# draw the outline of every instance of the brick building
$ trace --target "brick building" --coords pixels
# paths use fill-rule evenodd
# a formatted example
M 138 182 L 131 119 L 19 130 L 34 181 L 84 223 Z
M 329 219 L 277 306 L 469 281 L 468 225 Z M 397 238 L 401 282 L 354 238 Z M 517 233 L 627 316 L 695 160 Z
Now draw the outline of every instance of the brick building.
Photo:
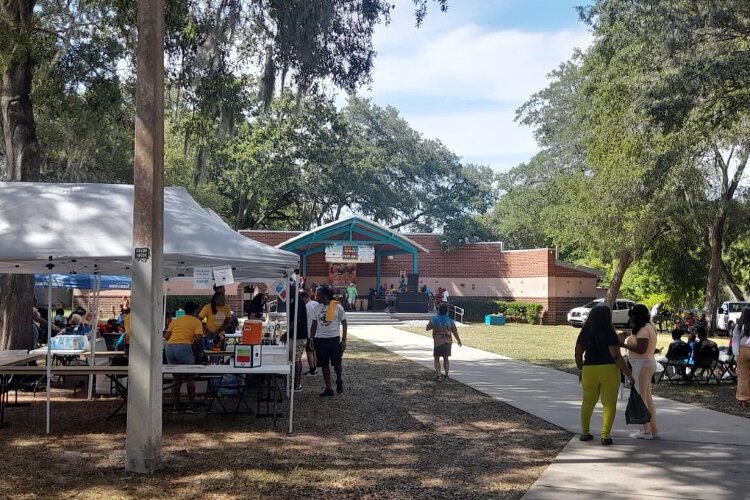
M 441 249 L 441 234 L 415 233 L 397 233 L 399 238 L 414 249 L 411 254 L 385 249 L 373 263 L 360 263 L 356 265 L 356 282 L 361 295 L 378 284 L 378 268 L 380 284 L 387 288 L 392 284 L 397 285 L 401 271 L 412 272 L 416 267 L 420 286 L 426 285 L 435 291 L 438 287 L 446 288 L 453 297 L 481 297 L 541 303 L 543 307 L 542 320 L 546 324 L 565 323 L 567 311 L 596 297 L 596 287 L 599 276 L 596 271 L 572 265 L 557 259 L 553 249 L 504 250 L 501 242 L 468 244 L 447 253 Z M 331 228 L 321 239 L 305 239 L 310 232 L 250 230 L 240 231 L 242 235 L 257 241 L 300 253 L 303 259 L 303 271 L 308 283 L 328 284 L 329 272 L 325 257 L 324 247 L 334 241 L 358 243 L 368 237 L 368 243 L 374 243 L 370 230 L 379 225 L 365 220 L 368 229 L 359 233 L 356 227 L 352 228 L 351 221 L 358 218 L 350 218 L 340 222 L 350 226 L 337 233 Z M 392 233 L 388 238 L 389 243 L 395 238 Z

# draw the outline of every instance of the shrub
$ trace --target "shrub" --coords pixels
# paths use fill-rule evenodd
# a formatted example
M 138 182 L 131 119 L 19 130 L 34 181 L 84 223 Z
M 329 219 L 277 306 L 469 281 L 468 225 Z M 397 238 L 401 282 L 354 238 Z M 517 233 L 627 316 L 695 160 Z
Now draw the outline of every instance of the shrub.
M 166 311 L 171 313 L 172 316 L 178 308 L 182 308 L 186 302 L 191 301 L 197 303 L 201 307 L 209 303 L 211 299 L 211 295 L 193 296 L 185 296 L 171 295 L 167 296 L 166 305 Z
M 538 322 L 540 313 L 542 309 L 542 305 L 537 303 L 517 302 L 509 302 L 485 298 L 455 298 L 451 300 L 452 304 L 465 310 L 464 316 L 464 320 L 470 322 L 484 322 L 484 315 L 502 313 L 511 320 L 530 324 L 534 324 Z

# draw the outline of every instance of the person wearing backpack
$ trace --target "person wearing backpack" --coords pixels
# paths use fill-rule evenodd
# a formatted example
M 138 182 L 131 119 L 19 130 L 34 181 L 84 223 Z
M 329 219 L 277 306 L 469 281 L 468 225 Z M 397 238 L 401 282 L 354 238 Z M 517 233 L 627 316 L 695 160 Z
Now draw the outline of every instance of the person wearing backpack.
M 603 407 L 603 417 L 601 435 L 601 444 L 606 446 L 613 444 L 610 435 L 616 413 L 617 399 L 621 371 L 633 384 L 633 377 L 620 353 L 619 340 L 612 324 L 611 309 L 605 305 L 597 305 L 590 312 L 577 339 L 575 349 L 575 361 L 579 371 L 579 378 L 583 391 L 581 410 L 581 441 L 589 441 L 593 439 L 590 429 L 590 422 L 593 411 L 600 397 Z
M 747 408 L 750 400 L 750 308 L 744 308 L 739 319 L 736 324 L 732 333 L 732 350 L 735 357 L 737 368 L 737 383 L 736 396 L 739 406 Z

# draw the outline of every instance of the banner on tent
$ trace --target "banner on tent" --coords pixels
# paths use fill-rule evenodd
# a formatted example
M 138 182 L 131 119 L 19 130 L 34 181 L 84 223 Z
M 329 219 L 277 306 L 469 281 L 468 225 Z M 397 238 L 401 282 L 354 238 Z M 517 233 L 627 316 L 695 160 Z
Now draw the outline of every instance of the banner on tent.
M 374 262 L 375 254 L 374 246 L 367 244 L 354 245 L 352 244 L 328 244 L 325 250 L 325 261 L 329 263 L 370 263 Z
M 276 281 L 274 284 L 274 289 L 279 300 L 284 301 L 282 302 L 286 301 L 286 286 L 284 281 Z
M 213 269 L 210 267 L 203 267 L 195 266 L 193 274 L 193 288 L 198 289 L 207 289 L 212 287 L 212 273 Z
M 222 286 L 232 284 L 234 283 L 233 274 L 231 265 L 224 265 L 222 266 L 217 266 L 213 267 L 213 275 L 216 286 Z

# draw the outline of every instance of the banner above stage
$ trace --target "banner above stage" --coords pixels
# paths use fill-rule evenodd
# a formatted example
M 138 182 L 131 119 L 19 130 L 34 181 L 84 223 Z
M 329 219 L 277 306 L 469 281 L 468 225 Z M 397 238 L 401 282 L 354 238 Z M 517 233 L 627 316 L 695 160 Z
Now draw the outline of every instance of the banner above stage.
M 328 244 L 325 250 L 325 261 L 329 263 L 372 263 L 375 259 L 375 250 L 373 245 L 361 244 L 362 245 L 350 244 Z

